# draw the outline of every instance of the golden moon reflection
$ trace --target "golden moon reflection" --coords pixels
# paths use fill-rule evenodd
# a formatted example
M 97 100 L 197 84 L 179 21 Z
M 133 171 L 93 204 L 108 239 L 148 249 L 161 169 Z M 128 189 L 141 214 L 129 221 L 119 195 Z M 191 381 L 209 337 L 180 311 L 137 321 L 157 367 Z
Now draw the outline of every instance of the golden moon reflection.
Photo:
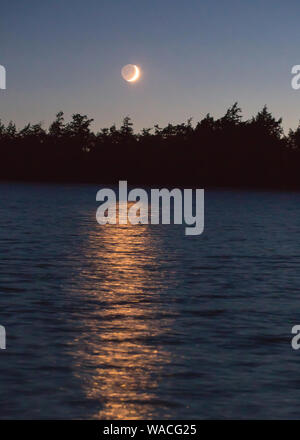
M 138 66 L 130 64 L 124 66 L 121 71 L 123 79 L 124 79 L 128 82 L 134 82 L 138 80 L 140 76 L 140 70 Z
M 161 347 L 158 341 L 169 332 L 174 318 L 171 313 L 166 317 L 161 314 L 161 300 L 159 292 L 163 291 L 164 279 L 159 269 L 160 239 L 147 225 L 116 225 L 95 226 L 89 233 L 86 244 L 82 250 L 89 263 L 80 273 L 80 292 L 94 304 L 92 315 L 82 325 L 88 330 L 75 341 L 76 363 L 86 366 L 87 373 L 84 378 L 84 391 L 87 399 L 102 402 L 103 408 L 90 416 L 99 419 L 150 419 L 155 416 L 157 405 L 157 391 L 161 374 L 171 361 L 171 354 Z

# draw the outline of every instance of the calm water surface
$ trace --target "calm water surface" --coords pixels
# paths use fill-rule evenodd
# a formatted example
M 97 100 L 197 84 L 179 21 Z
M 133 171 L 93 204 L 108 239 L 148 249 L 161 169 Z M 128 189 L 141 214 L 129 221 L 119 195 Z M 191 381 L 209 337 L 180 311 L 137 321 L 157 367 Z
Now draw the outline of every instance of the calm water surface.
M 291 327 L 300 322 L 300 193 L 205 191 L 205 233 L 196 237 L 185 237 L 183 226 L 99 226 L 95 219 L 97 204 L 94 197 L 100 186 L 74 185 L 0 184 L 0 324 L 7 328 L 7 350 L 0 351 L 0 418 L 156 419 L 249 418 L 300 418 L 300 353 L 291 349 Z

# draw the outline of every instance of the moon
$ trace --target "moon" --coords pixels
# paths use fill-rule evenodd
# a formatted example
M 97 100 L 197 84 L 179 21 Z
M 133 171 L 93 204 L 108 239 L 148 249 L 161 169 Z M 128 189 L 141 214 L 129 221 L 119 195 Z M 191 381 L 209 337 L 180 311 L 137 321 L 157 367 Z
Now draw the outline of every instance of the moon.
M 128 64 L 122 68 L 121 72 L 123 79 L 127 81 L 128 82 L 134 82 L 138 80 L 140 76 L 140 70 L 138 66 L 130 64 Z

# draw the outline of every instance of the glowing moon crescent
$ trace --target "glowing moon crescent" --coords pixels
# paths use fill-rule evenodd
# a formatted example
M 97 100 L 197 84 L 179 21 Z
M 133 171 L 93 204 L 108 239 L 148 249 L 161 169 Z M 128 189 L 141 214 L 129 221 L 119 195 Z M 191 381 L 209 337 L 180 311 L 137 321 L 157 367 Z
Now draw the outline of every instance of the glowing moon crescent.
M 128 82 L 133 82 L 137 80 L 139 78 L 140 74 L 140 69 L 135 65 L 128 64 L 122 68 L 122 77 Z

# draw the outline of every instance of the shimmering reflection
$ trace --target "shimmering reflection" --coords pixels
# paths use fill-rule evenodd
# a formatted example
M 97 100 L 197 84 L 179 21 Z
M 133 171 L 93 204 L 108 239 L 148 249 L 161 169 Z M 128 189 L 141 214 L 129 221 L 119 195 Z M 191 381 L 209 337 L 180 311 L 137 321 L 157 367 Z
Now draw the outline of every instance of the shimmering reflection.
M 0 184 L 0 294 L 1 308 L 0 322 L 7 330 L 7 350 L 1 350 L 0 377 L 0 419 L 70 419 L 147 417 L 171 420 L 212 419 L 299 419 L 299 353 L 291 349 L 291 327 L 300 322 L 299 300 L 300 284 L 300 248 L 299 244 L 300 192 L 208 191 L 206 201 L 206 229 L 202 236 L 186 237 L 181 225 L 118 226 L 99 227 L 95 218 L 95 195 L 100 187 L 87 185 L 41 185 L 9 182 Z
M 80 290 L 90 296 L 95 305 L 92 317 L 90 311 L 86 323 L 88 338 L 85 333 L 76 340 L 76 355 L 78 366 L 84 374 L 83 380 L 87 398 L 103 404 L 103 408 L 92 416 L 99 418 L 124 419 L 150 418 L 155 416 L 155 408 L 160 405 L 156 396 L 156 391 L 161 371 L 170 361 L 170 355 L 160 344 L 161 336 L 168 332 L 173 319 L 172 315 L 160 312 L 160 300 L 159 291 L 163 284 L 163 277 L 159 271 L 159 239 L 155 237 L 147 225 L 108 225 L 96 227 L 89 235 L 83 257 L 90 263 L 80 272 Z M 83 365 L 87 366 L 83 371 Z

